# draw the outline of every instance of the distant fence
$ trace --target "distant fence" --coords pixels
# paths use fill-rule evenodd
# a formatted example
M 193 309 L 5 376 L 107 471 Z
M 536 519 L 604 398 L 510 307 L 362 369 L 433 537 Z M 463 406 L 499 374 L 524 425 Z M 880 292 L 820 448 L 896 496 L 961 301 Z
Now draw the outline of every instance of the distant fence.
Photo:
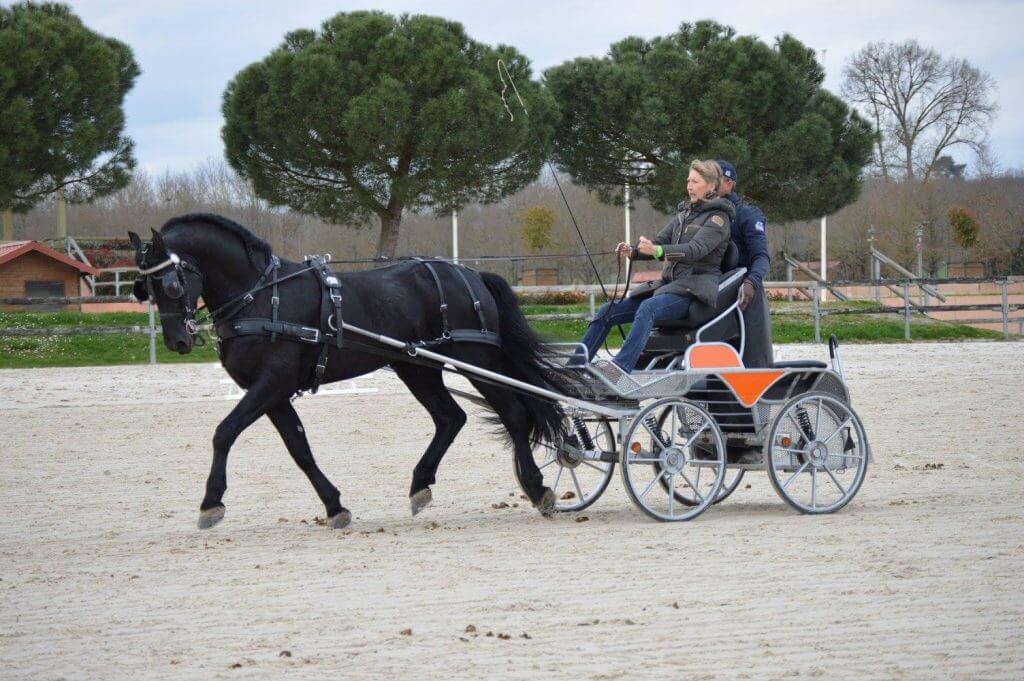
M 1017 325 L 1017 334 L 1024 335 L 1024 319 L 1011 319 L 1009 315 L 1021 309 L 1009 304 L 1008 287 L 1011 281 L 1006 278 L 907 278 L 900 279 L 764 282 L 764 288 L 770 290 L 804 290 L 811 303 L 811 314 L 814 322 L 815 342 L 820 343 L 822 318 L 831 315 L 862 314 L 901 314 L 904 322 L 904 336 L 906 340 L 912 340 L 910 321 L 913 313 L 976 311 L 997 311 L 999 316 L 952 320 L 956 323 L 971 324 L 1002 324 L 1003 337 L 1009 340 L 1011 322 Z M 1001 302 L 996 304 L 952 305 L 922 305 L 911 300 L 910 292 L 912 288 L 930 290 L 932 286 L 940 284 L 969 284 L 973 283 L 997 284 L 1001 289 Z M 883 287 L 900 292 L 903 302 L 902 307 L 878 305 L 874 307 L 824 308 L 820 305 L 821 292 L 852 286 Z M 588 295 L 590 307 L 590 318 L 595 315 L 595 296 L 602 291 L 598 285 L 542 287 L 512 287 L 516 293 L 536 293 L 577 291 Z M 530 319 L 585 319 L 587 314 L 572 314 L 531 315 Z M 614 291 L 608 286 L 609 295 Z
M 1018 311 L 1019 307 L 1008 305 L 1008 278 L 958 278 L 954 279 L 934 279 L 844 280 L 821 282 L 764 282 L 764 287 L 769 290 L 804 289 L 810 294 L 815 343 L 821 343 L 821 321 L 826 316 L 856 314 L 900 314 L 903 319 L 905 340 L 911 340 L 911 317 L 914 312 L 997 311 L 999 316 L 954 321 L 958 323 L 1001 323 L 1004 339 L 1010 339 L 1010 322 L 1018 324 L 1017 334 L 1024 334 L 1024 318 L 1010 320 L 1010 313 Z M 1001 302 L 997 304 L 959 305 L 917 305 L 910 300 L 910 289 L 921 285 L 948 284 L 993 283 L 1001 287 Z M 156 343 L 159 332 L 153 305 L 148 306 L 148 324 L 118 327 L 100 326 L 73 326 L 38 328 L 0 328 L 0 337 L 20 337 L 143 334 L 149 336 L 149 362 L 156 364 Z M 873 307 L 825 308 L 819 302 L 821 290 L 830 288 L 879 285 L 902 291 L 903 307 L 877 306 Z M 528 294 L 566 292 L 580 292 L 588 298 L 590 313 L 562 313 L 527 315 L 528 319 L 536 321 L 557 320 L 583 320 L 592 318 L 596 311 L 597 295 L 603 291 L 599 285 L 563 285 L 559 286 L 521 286 L 511 287 L 516 294 Z M 100 303 L 126 303 L 137 302 L 133 296 L 80 296 L 76 297 L 0 297 L 0 305 L 26 306 L 35 305 L 66 305 Z M 616 292 L 612 286 L 606 286 L 609 296 Z M 209 331 L 210 325 L 203 325 L 200 330 Z M 620 296 L 624 289 L 619 285 L 618 290 Z

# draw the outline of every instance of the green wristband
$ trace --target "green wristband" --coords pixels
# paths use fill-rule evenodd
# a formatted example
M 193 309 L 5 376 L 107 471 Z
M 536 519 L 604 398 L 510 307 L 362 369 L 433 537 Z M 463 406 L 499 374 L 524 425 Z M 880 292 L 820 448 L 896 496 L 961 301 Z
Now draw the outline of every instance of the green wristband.
M 655 258 L 658 260 L 662 260 L 664 257 L 664 250 L 661 245 L 657 245 L 655 251 Z

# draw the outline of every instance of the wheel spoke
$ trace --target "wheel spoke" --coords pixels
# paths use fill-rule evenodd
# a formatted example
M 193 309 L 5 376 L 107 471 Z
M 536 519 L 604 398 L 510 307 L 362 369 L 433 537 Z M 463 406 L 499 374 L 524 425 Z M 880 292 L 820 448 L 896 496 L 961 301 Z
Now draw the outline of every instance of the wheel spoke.
M 562 473 L 565 469 L 565 466 L 560 466 L 553 485 L 552 489 L 552 493 L 556 492 Z
M 654 485 L 665 475 L 666 469 L 662 469 L 658 475 L 649 483 L 639 497 L 644 498 Z
M 811 505 L 812 509 L 816 509 L 816 467 L 812 467 L 811 470 L 812 475 L 811 488 L 811 496 L 812 494 Z
M 557 458 L 553 456 L 553 457 L 539 467 L 539 471 L 543 469 L 551 464 L 556 462 Z
M 696 486 L 699 487 L 701 471 L 701 467 L 697 467 L 697 470 L 695 478 Z
M 671 474 L 668 479 L 669 505 L 669 516 L 674 516 L 674 502 L 675 498 L 674 487 L 674 474 Z
M 806 454 L 806 451 L 802 449 L 787 448 L 781 447 L 776 447 L 777 450 L 789 453 L 802 455 Z
M 689 449 L 693 443 L 710 425 L 710 421 L 706 421 L 703 426 L 694 433 L 688 440 L 684 446 L 683 444 L 683 449 Z
M 659 458 L 633 458 L 628 461 L 630 463 L 658 463 L 662 460 Z
M 598 471 L 603 474 L 607 474 L 607 469 L 602 468 L 588 461 L 584 460 L 581 463 Z
M 796 429 L 796 432 L 802 437 L 806 440 L 806 435 L 803 430 L 798 421 L 793 417 L 792 412 L 787 412 L 787 416 Z
M 679 473 L 684 480 L 691 488 L 702 503 L 705 501 L 705 498 L 694 485 L 685 474 L 680 471 Z
M 822 399 L 818 397 L 818 407 L 816 415 L 815 430 L 815 439 L 819 439 L 820 433 L 821 414 L 823 406 L 822 405 Z
M 663 449 L 667 448 L 667 445 L 662 441 L 661 434 L 654 432 L 648 425 L 645 421 L 641 420 L 643 426 L 649 433 L 653 439 L 655 443 Z
M 570 467 L 569 471 L 573 481 L 580 502 L 584 501 L 585 497 L 582 490 L 577 477 L 574 470 Z
M 852 417 L 848 417 L 834 432 L 821 442 L 828 444 L 827 443 L 845 428 L 852 423 Z
M 669 444 L 674 445 L 677 432 L 677 407 L 674 405 L 671 409 L 672 419 L 672 423 L 670 432 L 669 437 Z
M 806 461 L 786 482 L 782 487 L 782 490 L 785 491 L 795 478 L 806 469 L 810 462 Z
M 827 473 L 832 480 L 834 484 L 838 487 L 844 498 L 846 495 L 846 490 L 838 480 L 831 470 L 826 465 L 824 468 Z

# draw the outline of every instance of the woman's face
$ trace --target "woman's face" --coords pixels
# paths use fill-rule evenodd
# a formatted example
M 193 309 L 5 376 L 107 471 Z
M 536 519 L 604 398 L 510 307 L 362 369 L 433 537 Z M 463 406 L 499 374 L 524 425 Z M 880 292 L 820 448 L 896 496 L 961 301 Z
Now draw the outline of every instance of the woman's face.
M 691 201 L 696 201 L 703 198 L 709 191 L 715 188 L 713 184 L 706 182 L 697 171 L 690 169 L 687 181 L 687 192 Z

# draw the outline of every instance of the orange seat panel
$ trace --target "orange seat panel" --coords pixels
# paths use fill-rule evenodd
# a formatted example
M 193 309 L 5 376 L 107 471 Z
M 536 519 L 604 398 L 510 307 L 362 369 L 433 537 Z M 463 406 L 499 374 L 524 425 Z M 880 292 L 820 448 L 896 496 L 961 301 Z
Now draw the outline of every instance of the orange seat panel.
M 735 349 L 731 346 L 721 343 L 700 344 L 691 348 L 689 355 L 689 367 L 695 369 L 722 368 L 743 368 L 742 361 Z
M 752 407 L 774 382 L 786 372 L 782 371 L 751 371 L 720 374 L 721 379 L 728 384 L 744 407 Z

